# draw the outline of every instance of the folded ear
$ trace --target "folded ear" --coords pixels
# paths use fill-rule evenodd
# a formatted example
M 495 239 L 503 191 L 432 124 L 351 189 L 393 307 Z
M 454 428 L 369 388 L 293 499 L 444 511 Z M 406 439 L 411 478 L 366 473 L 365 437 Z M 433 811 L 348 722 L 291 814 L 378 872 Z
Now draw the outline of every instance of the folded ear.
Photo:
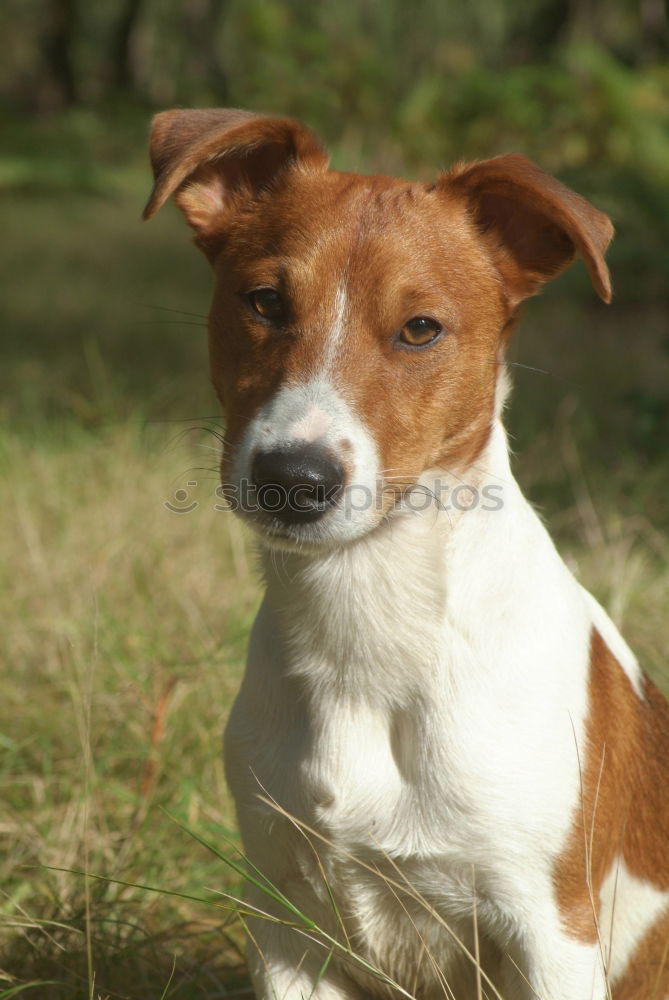
M 578 251 L 584 258 L 595 290 L 605 302 L 610 302 L 612 293 L 609 272 L 604 259 L 604 253 L 613 235 L 613 227 L 609 219 L 584 199 L 544 172 L 523 155 L 509 154 L 471 164 L 458 165 L 442 177 L 440 184 L 466 198 L 475 221 L 491 246 L 497 266 L 505 282 L 510 306 L 536 293 L 542 285 L 569 266 Z
M 144 211 L 144 219 L 150 219 L 174 192 L 177 203 L 203 243 L 215 223 L 220 221 L 240 193 L 250 196 L 269 186 L 281 172 L 298 163 L 321 169 L 327 168 L 328 156 L 312 132 L 293 120 L 261 115 L 233 109 L 167 110 L 153 119 L 150 143 L 150 156 L 154 174 L 154 187 Z

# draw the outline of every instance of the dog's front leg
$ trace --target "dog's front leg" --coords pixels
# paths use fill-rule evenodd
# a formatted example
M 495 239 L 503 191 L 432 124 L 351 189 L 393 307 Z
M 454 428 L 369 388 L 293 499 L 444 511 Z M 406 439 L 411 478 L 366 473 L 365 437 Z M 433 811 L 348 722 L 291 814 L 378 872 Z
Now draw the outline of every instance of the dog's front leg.
M 327 943 L 319 940 L 306 929 L 303 934 L 294 927 L 277 922 L 269 911 L 267 897 L 260 892 L 248 894 L 249 909 L 266 913 L 268 917 L 248 919 L 248 941 L 247 954 L 249 971 L 257 1000 L 362 1000 L 362 993 L 342 969 L 341 960 Z

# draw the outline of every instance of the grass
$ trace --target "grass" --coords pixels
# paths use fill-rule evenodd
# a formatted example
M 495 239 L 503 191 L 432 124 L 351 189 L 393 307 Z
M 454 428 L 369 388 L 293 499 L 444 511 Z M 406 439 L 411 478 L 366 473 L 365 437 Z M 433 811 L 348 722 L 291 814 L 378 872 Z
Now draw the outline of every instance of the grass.
M 100 883 L 87 899 L 82 878 L 32 866 L 81 869 L 183 892 L 220 887 L 221 872 L 160 809 L 165 807 L 188 824 L 229 836 L 234 823 L 223 777 L 220 748 L 222 721 L 240 676 L 245 638 L 257 599 L 250 562 L 236 522 L 214 510 L 213 490 L 200 488 L 198 509 L 178 515 L 165 507 L 194 456 L 165 446 L 172 436 L 154 434 L 131 422 L 94 434 L 75 428 L 30 442 L 8 433 L 0 443 L 12 532 L 4 543 L 1 595 L 4 618 L 2 662 L 8 665 L 0 681 L 3 807 L 0 830 L 5 847 L 0 874 L 5 955 L 1 965 L 9 979 L 64 978 L 67 987 L 42 996 L 87 996 L 85 954 L 87 926 L 102 995 L 160 995 L 159 983 L 171 966 L 169 925 L 181 928 L 171 947 L 187 964 L 178 963 L 169 995 L 207 996 L 196 968 L 203 944 L 193 945 L 192 925 L 211 924 L 202 940 L 216 946 L 213 978 L 226 950 L 225 976 L 236 975 L 240 955 L 226 945 L 206 908 Z M 177 988 L 182 978 L 191 984 L 185 994 Z
M 184 998 L 209 1000 L 247 988 L 238 927 L 222 904 L 221 892 L 240 893 L 239 877 L 179 825 L 214 844 L 236 842 L 233 813 L 223 777 L 220 748 L 224 719 L 240 679 L 247 633 L 260 595 L 248 540 L 230 514 L 215 511 L 216 441 L 207 429 L 217 409 L 207 385 L 204 318 L 210 278 L 173 211 L 142 228 L 138 221 L 147 175 L 139 161 L 117 170 L 113 163 L 98 170 L 84 193 L 32 177 L 11 200 L 2 196 L 5 239 L 0 247 L 0 270 L 7 285 L 1 308 L 6 361 L 1 370 L 0 482 L 8 527 L 0 554 L 0 748 L 0 996 L 23 995 L 48 1000 Z M 576 304 L 566 305 L 557 292 L 536 304 L 515 349 L 514 360 L 552 375 L 517 367 L 511 422 L 523 485 L 542 510 L 570 565 L 611 611 L 648 671 L 668 690 L 669 474 L 664 456 L 663 417 L 656 408 L 669 359 L 662 347 L 664 320 L 660 307 L 634 317 L 634 340 L 630 342 L 628 306 L 611 313 L 585 303 L 579 273 L 564 288 Z M 105 878 L 91 881 L 62 869 L 93 872 Z M 636 386 L 646 409 L 626 395 Z M 125 883 L 156 887 L 155 893 Z

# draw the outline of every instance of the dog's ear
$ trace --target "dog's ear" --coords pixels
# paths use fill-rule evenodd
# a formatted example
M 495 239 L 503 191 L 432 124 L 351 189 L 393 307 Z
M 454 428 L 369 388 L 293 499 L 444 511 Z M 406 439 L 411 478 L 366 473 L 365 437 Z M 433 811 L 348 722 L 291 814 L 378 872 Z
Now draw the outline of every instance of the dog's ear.
M 510 154 L 475 163 L 458 165 L 440 179 L 440 186 L 465 197 L 476 222 L 492 249 L 496 264 L 504 280 L 510 305 L 514 306 L 523 299 L 536 293 L 542 285 L 568 267 L 578 251 L 584 258 L 595 290 L 605 302 L 610 302 L 612 293 L 609 272 L 604 259 L 604 253 L 613 235 L 613 227 L 608 217 L 520 154 Z
M 327 154 L 314 135 L 307 129 L 293 120 L 262 115 L 233 109 L 166 110 L 153 119 L 150 143 L 150 154 L 154 177 L 154 187 L 144 211 L 144 219 L 152 218 L 172 193 L 189 223 L 196 231 L 199 242 L 206 245 L 208 233 L 226 217 L 240 195 L 248 197 L 271 185 L 283 171 L 297 164 L 324 170 L 328 162 Z

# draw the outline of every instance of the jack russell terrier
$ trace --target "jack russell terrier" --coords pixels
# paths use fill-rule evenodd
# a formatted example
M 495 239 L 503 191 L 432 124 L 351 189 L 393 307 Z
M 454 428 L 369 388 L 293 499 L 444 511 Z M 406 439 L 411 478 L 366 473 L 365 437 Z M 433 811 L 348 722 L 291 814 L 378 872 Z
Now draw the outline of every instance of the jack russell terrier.
M 509 386 L 503 357 L 519 304 L 582 255 L 598 296 L 608 303 L 612 289 L 603 255 L 614 231 L 607 217 L 519 154 L 457 165 L 430 184 L 334 171 L 314 134 L 295 121 L 234 110 L 170 110 L 155 117 L 150 143 L 155 185 L 144 215 L 150 218 L 172 193 L 214 270 L 215 288 L 209 323 L 211 373 L 227 424 L 221 475 L 225 494 L 261 538 L 266 593 L 252 632 L 246 673 L 225 733 L 226 767 L 247 856 L 280 901 L 253 889 L 249 902 L 249 967 L 260 1000 L 351 1000 L 369 995 L 534 1000 L 664 1000 L 669 994 L 669 710 L 602 608 L 574 579 L 513 479 L 501 414 Z

